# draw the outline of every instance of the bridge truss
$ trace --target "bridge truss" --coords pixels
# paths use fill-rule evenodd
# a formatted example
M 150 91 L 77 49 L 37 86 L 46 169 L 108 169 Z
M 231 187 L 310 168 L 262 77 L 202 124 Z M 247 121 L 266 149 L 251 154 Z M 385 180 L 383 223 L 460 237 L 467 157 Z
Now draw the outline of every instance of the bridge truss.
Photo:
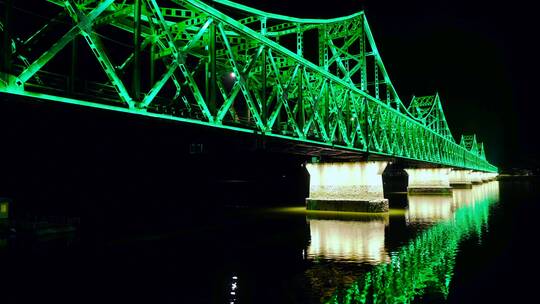
M 268 13 L 225 0 L 206 1 L 194 0 L 43 0 L 48 12 L 54 12 L 54 16 L 46 16 L 32 32 L 15 27 L 18 6 L 6 7 L 4 20 L 0 28 L 3 38 L 3 45 L 0 87 L 1 92 L 210 126 L 264 135 L 352 151 L 413 160 L 454 167 L 496 172 L 497 168 L 486 160 L 483 145 L 478 143 L 475 135 L 463 136 L 459 145 L 454 139 L 446 121 L 439 96 L 414 97 L 409 106 L 404 105 L 393 86 L 376 46 L 369 25 L 363 12 L 336 19 L 302 19 Z M 41 12 L 37 10 L 35 23 L 39 23 Z M 22 7 L 24 12 L 38 8 Z

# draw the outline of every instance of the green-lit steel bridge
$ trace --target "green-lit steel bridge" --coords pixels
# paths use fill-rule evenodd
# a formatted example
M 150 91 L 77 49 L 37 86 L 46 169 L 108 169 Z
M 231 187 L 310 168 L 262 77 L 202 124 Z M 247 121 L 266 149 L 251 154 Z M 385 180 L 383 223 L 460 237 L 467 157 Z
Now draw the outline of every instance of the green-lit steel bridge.
M 378 51 L 364 12 L 333 19 L 303 19 L 268 13 L 228 1 L 172 0 L 45 0 L 30 4 L 25 1 L 3 0 L 4 10 L 0 31 L 2 35 L 2 58 L 0 92 L 44 100 L 74 104 L 250 133 L 363 154 L 376 155 L 452 167 L 497 173 L 497 168 L 486 160 L 483 144 L 478 142 L 475 135 L 464 135 L 456 142 L 446 121 L 438 94 L 413 98 L 407 107 L 400 99 L 392 83 Z

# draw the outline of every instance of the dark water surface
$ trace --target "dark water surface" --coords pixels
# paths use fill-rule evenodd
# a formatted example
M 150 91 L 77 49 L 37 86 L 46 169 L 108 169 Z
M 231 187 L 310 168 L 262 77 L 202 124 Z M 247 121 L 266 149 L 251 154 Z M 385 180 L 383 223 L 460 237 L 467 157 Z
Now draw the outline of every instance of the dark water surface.
M 318 212 L 307 212 L 300 206 L 273 208 L 256 208 L 235 206 L 176 216 L 186 224 L 181 229 L 164 233 L 110 234 L 106 231 L 45 238 L 3 237 L 0 242 L 0 268 L 2 280 L 0 287 L 0 303 L 365 303 L 536 303 L 538 266 L 536 243 L 539 239 L 537 226 L 540 181 L 534 180 L 492 182 L 477 186 L 470 190 L 455 190 L 452 196 L 408 196 L 403 193 L 392 193 L 390 206 L 407 206 L 393 209 L 386 215 L 337 214 Z

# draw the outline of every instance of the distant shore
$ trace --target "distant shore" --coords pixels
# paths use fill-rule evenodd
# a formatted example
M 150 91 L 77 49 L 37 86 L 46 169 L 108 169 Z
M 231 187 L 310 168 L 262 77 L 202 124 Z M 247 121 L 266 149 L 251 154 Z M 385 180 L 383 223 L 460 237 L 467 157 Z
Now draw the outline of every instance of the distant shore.
M 500 174 L 497 176 L 497 180 L 514 179 L 518 179 L 535 178 L 540 178 L 540 176 L 536 175 L 527 175 L 509 174 Z

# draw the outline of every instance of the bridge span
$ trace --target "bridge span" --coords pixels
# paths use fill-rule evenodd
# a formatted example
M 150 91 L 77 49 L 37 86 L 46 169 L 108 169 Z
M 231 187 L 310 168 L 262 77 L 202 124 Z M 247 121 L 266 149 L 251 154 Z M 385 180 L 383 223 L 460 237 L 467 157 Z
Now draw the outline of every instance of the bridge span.
M 310 196 L 307 200 L 308 208 L 380 212 L 388 210 L 388 202 L 383 196 L 381 175 L 387 165 L 394 162 L 406 163 L 410 193 L 451 193 L 451 187 L 469 187 L 473 184 L 495 178 L 498 169 L 486 160 L 484 145 L 473 135 L 462 135 L 457 142 L 446 120 L 439 95 L 416 96 L 406 105 L 395 90 L 377 47 L 364 12 L 333 19 L 304 19 L 268 13 L 226 0 L 205 1 L 191 0 L 76 1 L 44 0 L 36 3 L 5 1 L 1 23 L 2 47 L 0 71 L 0 92 L 5 96 L 22 96 L 33 100 L 66 103 L 245 133 L 289 142 L 300 147 L 314 160 L 306 166 L 311 176 Z

